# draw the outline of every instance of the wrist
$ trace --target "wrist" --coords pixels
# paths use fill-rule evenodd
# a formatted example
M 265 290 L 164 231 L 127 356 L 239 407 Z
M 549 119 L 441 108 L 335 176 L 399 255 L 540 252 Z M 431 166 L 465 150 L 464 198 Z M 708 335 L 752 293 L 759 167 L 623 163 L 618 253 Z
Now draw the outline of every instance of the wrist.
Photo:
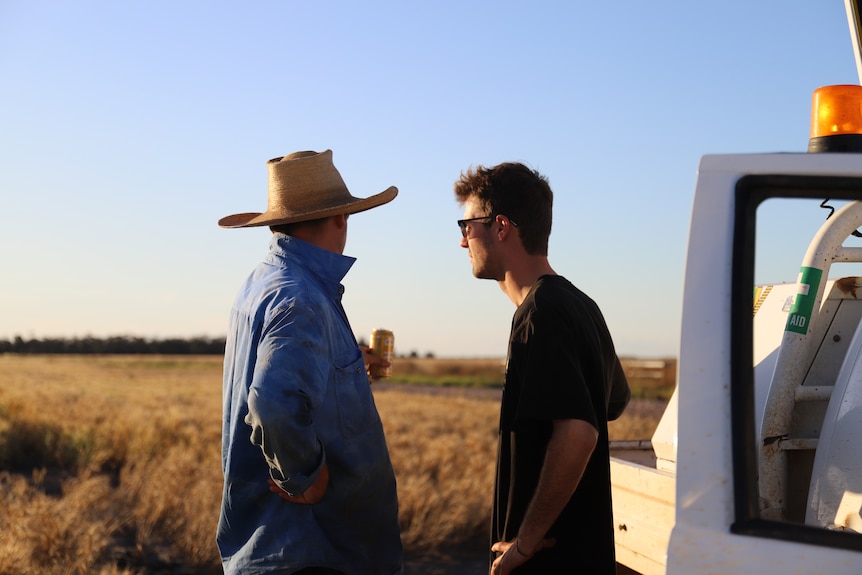
M 526 558 L 530 558 L 533 554 L 530 550 L 533 548 L 527 547 L 528 551 L 526 551 L 521 547 L 520 542 L 520 537 L 516 537 L 514 546 L 517 553 Z

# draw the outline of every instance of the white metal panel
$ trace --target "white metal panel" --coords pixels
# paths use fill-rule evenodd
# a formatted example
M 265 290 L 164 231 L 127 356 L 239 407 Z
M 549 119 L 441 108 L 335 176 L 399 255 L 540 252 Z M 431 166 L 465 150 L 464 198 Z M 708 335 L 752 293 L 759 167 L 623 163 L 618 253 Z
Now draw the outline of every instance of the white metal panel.
M 862 323 L 854 335 L 834 388 L 826 413 L 813 466 L 806 523 L 828 527 L 859 529 L 860 515 L 859 503 L 855 503 L 855 510 L 847 506 L 862 497 Z M 844 507 L 842 514 L 837 513 L 843 503 Z
M 738 169 L 732 169 L 733 157 L 704 157 L 701 163 L 692 213 L 685 275 L 677 387 L 678 417 L 677 463 L 676 526 L 671 538 L 692 528 L 724 532 L 732 520 L 732 490 L 730 378 L 730 336 L 732 260 L 734 189 L 740 174 Z
M 655 430 L 651 442 L 656 459 L 656 468 L 667 471 L 675 472 L 678 434 L 678 406 L 677 393 L 675 389 Z
M 813 575 L 859 575 L 862 571 L 862 553 L 855 551 L 732 534 L 728 532 L 717 533 L 712 530 L 691 526 L 678 536 L 675 528 L 668 553 L 666 575 L 770 575 L 774 574 Z
M 614 507 L 615 541 L 617 561 L 643 575 L 664 575 L 669 536 L 674 523 L 674 478 L 672 474 L 611 457 L 612 496 Z

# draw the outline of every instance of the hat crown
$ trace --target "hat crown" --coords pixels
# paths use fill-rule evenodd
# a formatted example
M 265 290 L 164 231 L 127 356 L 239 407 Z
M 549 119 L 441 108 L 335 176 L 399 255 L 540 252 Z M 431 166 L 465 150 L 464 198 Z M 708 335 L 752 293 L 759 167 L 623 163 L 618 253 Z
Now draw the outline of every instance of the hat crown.
M 287 216 L 344 206 L 358 200 L 350 194 L 340 174 L 332 162 L 332 152 L 327 150 L 320 153 L 310 151 L 296 152 L 287 156 L 274 158 L 267 162 L 268 174 L 268 203 L 267 212 L 280 212 Z

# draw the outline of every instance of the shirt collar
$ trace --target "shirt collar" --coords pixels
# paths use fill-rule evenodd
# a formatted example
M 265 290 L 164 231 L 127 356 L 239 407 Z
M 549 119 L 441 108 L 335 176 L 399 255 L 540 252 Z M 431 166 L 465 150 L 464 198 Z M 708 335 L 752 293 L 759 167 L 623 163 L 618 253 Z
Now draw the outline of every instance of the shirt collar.
M 293 262 L 304 267 L 327 282 L 339 284 L 357 259 L 321 248 L 292 236 L 280 233 L 274 233 L 270 243 L 270 257 Z

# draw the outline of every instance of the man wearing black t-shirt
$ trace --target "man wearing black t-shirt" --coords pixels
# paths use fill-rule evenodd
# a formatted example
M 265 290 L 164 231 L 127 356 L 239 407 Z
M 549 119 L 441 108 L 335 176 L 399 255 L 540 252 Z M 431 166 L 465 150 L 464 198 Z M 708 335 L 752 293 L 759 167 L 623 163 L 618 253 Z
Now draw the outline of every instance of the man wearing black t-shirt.
M 461 246 L 467 248 L 475 278 L 495 280 L 517 308 L 512 322 L 499 429 L 499 445 L 492 526 L 493 575 L 514 575 L 571 573 L 612 574 L 616 572 L 613 531 L 607 422 L 621 415 L 631 395 L 605 321 L 595 302 L 551 268 L 547 254 L 551 227 L 553 194 L 544 176 L 520 163 L 505 163 L 488 169 L 481 166 L 462 174 L 455 186 L 456 199 L 464 208 L 464 219 L 458 222 L 462 235 Z

